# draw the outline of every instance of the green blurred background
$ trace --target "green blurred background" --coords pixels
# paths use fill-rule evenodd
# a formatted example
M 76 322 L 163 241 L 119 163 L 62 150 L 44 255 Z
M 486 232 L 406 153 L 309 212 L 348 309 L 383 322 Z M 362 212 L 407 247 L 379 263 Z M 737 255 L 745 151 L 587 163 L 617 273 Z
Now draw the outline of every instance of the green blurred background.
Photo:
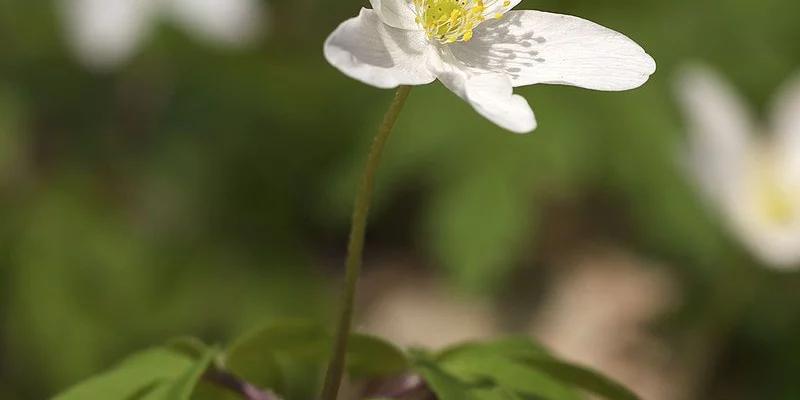
M 370 139 L 393 94 L 349 79 L 324 62 L 321 49 L 325 37 L 344 19 L 354 16 L 365 0 L 269 0 L 271 27 L 256 47 L 232 52 L 203 45 L 165 21 L 131 61 L 114 71 L 98 73 L 84 67 L 69 53 L 57 7 L 50 1 L 0 0 L 0 347 L 0 399 L 40 399 L 105 368 L 132 351 L 187 333 L 220 344 L 274 316 L 307 316 L 331 322 L 342 263 L 352 197 Z M 657 61 L 659 69 L 648 84 L 632 92 L 601 93 L 566 87 L 538 86 L 517 89 L 531 103 L 541 125 L 531 135 L 515 135 L 494 127 L 438 83 L 414 89 L 385 155 L 367 242 L 367 275 L 398 258 L 411 271 L 439 276 L 446 285 L 490 304 L 505 330 L 513 330 L 535 309 L 562 259 L 588 243 L 603 243 L 652 261 L 678 280 L 682 294 L 677 309 L 659 318 L 653 328 L 668 345 L 681 350 L 686 332 L 702 330 L 708 315 L 718 315 L 741 294 L 730 288 L 741 270 L 758 270 L 756 298 L 714 342 L 720 343 L 694 399 L 800 399 L 800 281 L 796 275 L 766 273 L 726 231 L 676 166 L 685 130 L 673 96 L 675 72 L 684 62 L 701 60 L 717 68 L 761 111 L 777 87 L 800 65 L 800 4 L 795 0 L 607 0 L 524 0 L 520 7 L 582 16 L 634 37 Z

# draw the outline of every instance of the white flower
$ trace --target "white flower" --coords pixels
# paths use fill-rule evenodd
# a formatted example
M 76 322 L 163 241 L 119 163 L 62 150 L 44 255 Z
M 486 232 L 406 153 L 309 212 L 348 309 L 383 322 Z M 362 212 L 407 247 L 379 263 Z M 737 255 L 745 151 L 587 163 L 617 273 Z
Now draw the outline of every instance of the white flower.
M 771 108 L 769 126 L 761 127 L 756 123 L 751 110 L 733 89 L 707 68 L 696 66 L 687 68 L 679 81 L 679 93 L 688 121 L 689 171 L 706 197 L 724 216 L 729 227 L 757 257 L 774 268 L 787 269 L 800 267 L 800 77 L 793 80 L 777 95 Z
M 252 41 L 262 30 L 266 21 L 263 8 L 259 0 L 60 0 L 61 11 L 66 29 L 68 42 L 82 62 L 93 68 L 104 69 L 117 66 L 128 60 L 151 31 L 160 18 L 170 18 L 181 25 L 186 31 L 203 40 L 222 45 L 239 46 Z
M 570 85 L 599 90 L 617 91 L 635 88 L 643 84 L 655 70 L 655 62 L 639 45 L 623 35 L 599 25 L 576 17 L 529 10 L 509 11 L 522 0 L 370 0 L 373 9 L 362 9 L 359 16 L 343 22 L 328 38 L 324 46 L 325 57 L 334 66 L 350 77 L 380 88 L 391 88 L 400 85 L 423 85 L 438 79 L 450 90 L 471 104 L 477 112 L 505 129 L 520 133 L 530 132 L 537 126 L 533 113 L 525 98 L 513 94 L 513 87 L 542 83 Z

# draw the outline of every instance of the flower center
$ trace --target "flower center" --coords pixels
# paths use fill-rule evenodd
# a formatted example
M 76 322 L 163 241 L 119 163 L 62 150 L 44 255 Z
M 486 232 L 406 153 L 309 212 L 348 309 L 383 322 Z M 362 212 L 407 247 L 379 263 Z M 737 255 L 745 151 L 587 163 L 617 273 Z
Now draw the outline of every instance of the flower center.
M 414 0 L 416 21 L 425 31 L 429 39 L 435 39 L 441 43 L 450 43 L 458 41 L 469 41 L 473 36 L 473 29 L 487 18 L 501 18 L 502 14 L 496 5 L 500 0 Z M 502 8 L 510 6 L 510 1 L 502 0 Z
M 795 199 L 773 180 L 761 181 L 760 190 L 757 195 L 764 217 L 770 222 L 778 226 L 787 226 L 797 219 L 798 213 L 795 202 Z
M 761 156 L 755 162 L 754 189 L 755 200 L 763 218 L 770 223 L 777 226 L 787 226 L 791 224 L 800 217 L 800 211 L 798 208 L 798 198 L 781 182 L 774 169 L 775 167 L 772 161 L 766 158 L 766 156 Z

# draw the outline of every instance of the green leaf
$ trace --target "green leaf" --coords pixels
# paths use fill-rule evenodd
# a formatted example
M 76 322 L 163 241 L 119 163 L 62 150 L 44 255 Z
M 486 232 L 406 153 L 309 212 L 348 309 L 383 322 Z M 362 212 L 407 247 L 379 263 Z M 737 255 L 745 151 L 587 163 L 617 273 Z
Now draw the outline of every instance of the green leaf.
M 545 347 L 529 338 L 524 336 L 510 336 L 488 342 L 469 342 L 460 344 L 447 348 L 438 354 L 437 360 L 442 361 L 446 360 L 451 357 L 457 357 L 462 354 L 471 352 L 488 353 L 513 359 L 542 358 L 546 358 L 551 357 L 548 351 Z
M 95 399 L 116 400 L 125 400 L 153 385 L 179 376 L 192 366 L 192 360 L 173 351 L 163 348 L 154 348 L 129 357 L 112 370 L 80 383 L 55 397 L 54 400 L 88 400 Z
M 77 385 L 54 398 L 54 400 L 91 400 L 101 398 L 105 400 L 128 400 L 132 399 L 149 400 L 189 400 L 198 382 L 213 360 L 216 351 L 208 348 L 197 339 L 178 339 L 163 347 L 151 349 L 129 357 L 112 370 Z M 201 349 L 203 353 L 199 357 L 194 357 Z
M 409 367 L 409 363 L 408 359 L 403 351 L 392 344 L 382 339 L 375 336 L 358 333 L 350 335 L 346 360 L 348 373 L 351 379 L 367 378 L 383 376 L 388 376 L 406 371 Z
M 135 397 L 136 400 L 165 400 L 169 399 L 170 394 L 171 390 L 171 385 L 167 383 L 162 383 L 150 389 L 145 393 L 141 395 Z
M 474 381 L 482 379 L 492 381 L 503 390 L 536 396 L 546 399 L 555 400 L 579 400 L 582 398 L 568 383 L 530 366 L 485 350 L 478 351 L 463 351 L 459 353 L 450 355 L 447 359 L 440 362 L 441 368 L 454 376 L 466 381 Z
M 169 380 L 162 382 L 139 397 L 138 400 L 189 400 L 194 392 L 203 375 L 212 363 L 216 351 L 212 349 L 208 349 L 201 359 L 195 361 L 179 375 Z
M 180 354 L 182 354 L 193 360 L 199 361 L 203 359 L 209 351 L 209 347 L 198 338 L 190 337 L 178 337 L 167 342 L 166 347 L 171 350 Z
M 458 345 L 444 350 L 436 358 L 443 368 L 464 379 L 472 375 L 484 375 L 496 380 L 501 387 L 513 389 L 525 393 L 534 394 L 546 398 L 574 398 L 574 392 L 568 387 L 576 387 L 593 393 L 610 400 L 637 400 L 636 396 L 619 384 L 589 369 L 561 361 L 550 355 L 547 349 L 529 338 L 512 336 L 486 343 L 474 342 Z M 538 380 L 536 387 L 526 384 Z M 530 374 L 528 378 L 522 377 Z
M 538 369 L 563 382 L 573 385 L 609 400 L 639 400 L 638 397 L 620 384 L 590 369 L 572 364 L 552 359 L 530 359 L 529 364 Z
M 322 325 L 309 321 L 301 320 L 285 320 L 268 324 L 245 335 L 229 347 L 228 354 L 228 361 L 234 361 L 248 353 L 256 352 L 289 355 L 293 358 L 298 359 L 320 360 L 326 358 L 330 340 L 330 336 Z
M 430 388 L 436 395 L 438 400 L 463 400 L 474 399 L 473 395 L 469 393 L 469 386 L 455 377 L 442 370 L 433 362 L 429 360 L 419 360 L 414 363 L 414 370 L 423 378 Z
M 167 397 L 164 397 L 163 400 L 189 400 L 202 377 L 213 361 L 216 351 L 214 350 L 208 350 L 202 359 L 198 361 L 179 378 L 170 385 L 170 389 Z
M 280 361 L 284 359 L 302 363 L 323 363 L 328 360 L 331 349 L 332 338 L 322 326 L 313 322 L 297 320 L 288 320 L 269 324 L 245 336 L 233 344 L 228 351 L 226 358 L 226 366 L 235 374 L 258 386 L 271 389 L 279 393 L 284 393 L 285 385 Z M 409 363 L 403 351 L 382 339 L 369 335 L 355 333 L 350 336 L 346 361 L 347 374 L 354 379 L 392 375 L 408 369 Z
M 292 320 L 285 320 L 266 325 L 245 335 L 231 345 L 226 353 L 225 362 L 228 369 L 235 374 L 257 386 L 270 389 L 280 394 L 285 392 L 285 380 L 283 372 L 278 360 L 278 356 L 286 356 L 293 360 L 300 361 L 317 361 L 326 359 L 330 338 L 326 331 L 319 325 L 308 321 Z
M 285 393 L 286 388 L 285 377 L 282 369 L 280 365 L 273 354 L 256 350 L 249 353 L 238 351 L 227 359 L 226 366 L 231 372 L 245 380 L 261 388 L 269 389 L 281 394 Z
M 243 400 L 241 395 L 227 388 L 221 387 L 206 381 L 201 381 L 197 386 L 191 398 L 193 400 Z

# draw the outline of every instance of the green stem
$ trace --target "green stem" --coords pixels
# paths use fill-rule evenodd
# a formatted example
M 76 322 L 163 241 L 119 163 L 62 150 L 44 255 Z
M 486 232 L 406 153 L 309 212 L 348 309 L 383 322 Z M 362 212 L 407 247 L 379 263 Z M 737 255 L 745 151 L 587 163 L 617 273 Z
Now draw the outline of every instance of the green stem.
M 411 90 L 411 86 L 400 86 L 395 95 L 394 100 L 387 111 L 371 146 L 365 169 L 358 187 L 351 224 L 347 254 L 345 277 L 341 308 L 336 330 L 333 349 L 326 373 L 322 394 L 322 400 L 336 400 L 343 375 L 348 338 L 350 333 L 356 295 L 357 284 L 359 279 L 368 213 L 376 174 L 383 150 L 395 125 L 401 111 L 405 104 Z

